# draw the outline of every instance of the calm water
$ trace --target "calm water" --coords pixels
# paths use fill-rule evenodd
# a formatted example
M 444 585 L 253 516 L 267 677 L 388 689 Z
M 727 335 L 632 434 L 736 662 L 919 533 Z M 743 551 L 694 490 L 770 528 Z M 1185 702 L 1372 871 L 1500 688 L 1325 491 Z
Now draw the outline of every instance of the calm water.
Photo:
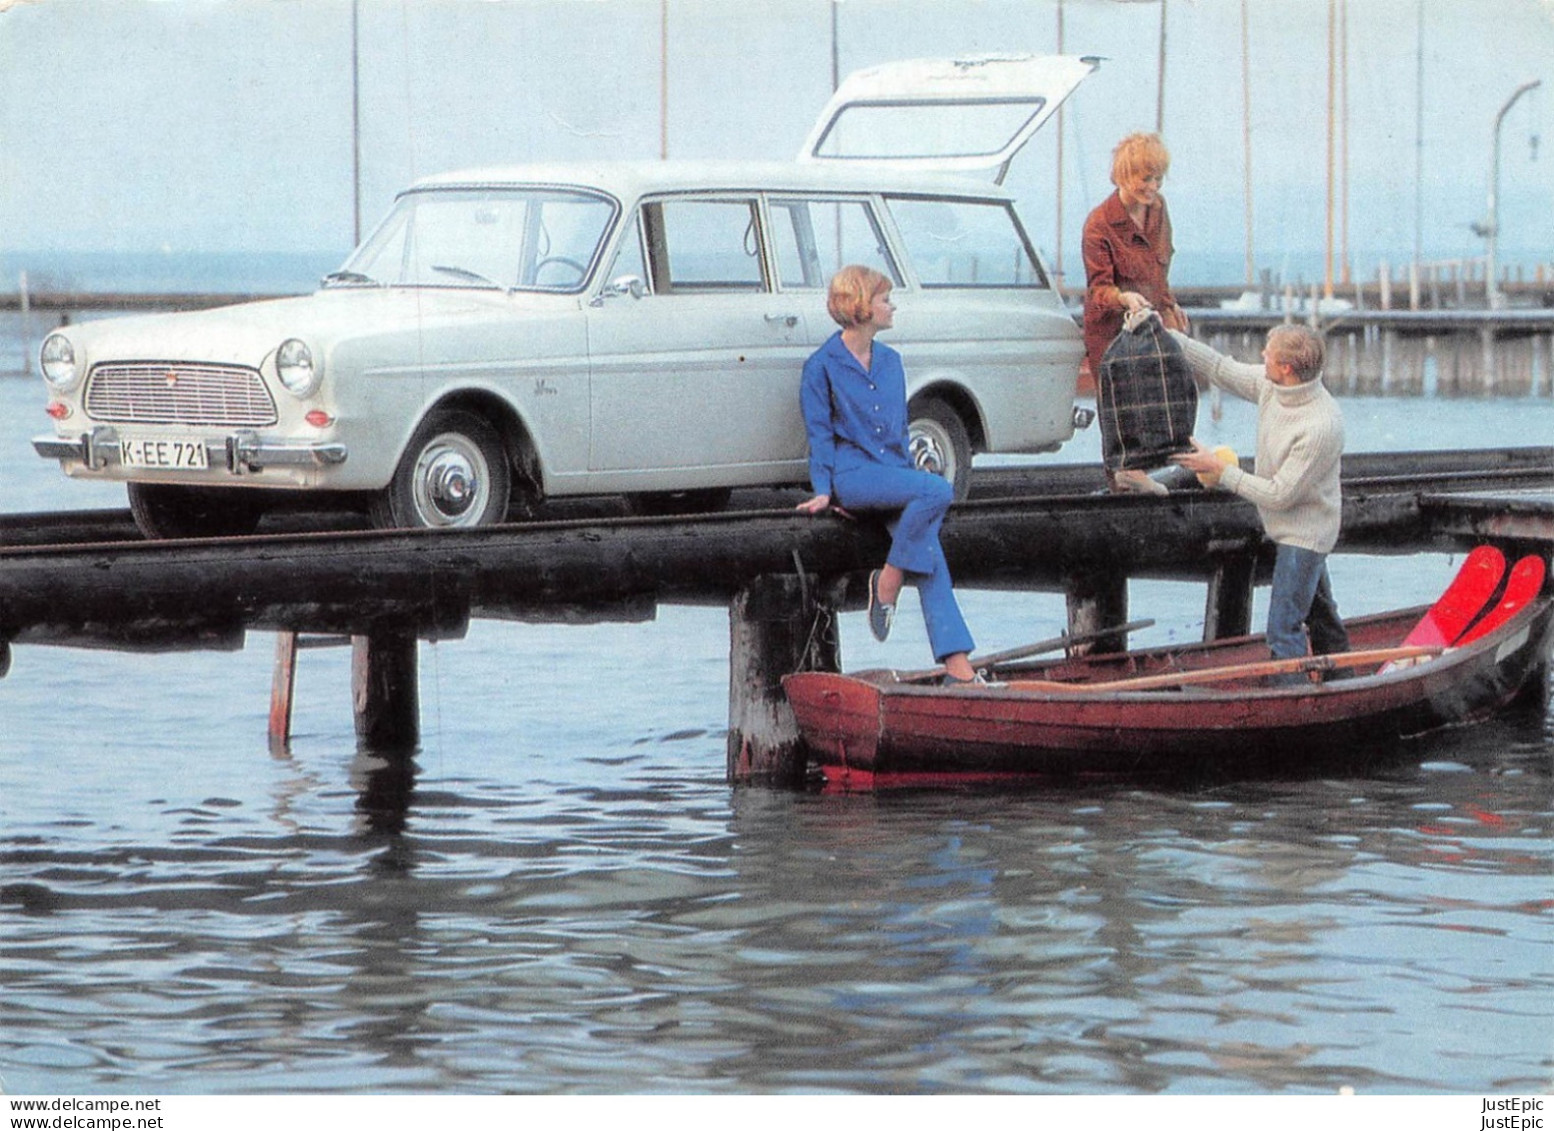
M 0 689 L 0 1080 L 8 1093 L 831 1091 L 1024 1092 L 1529 1092 L 1554 1086 L 1554 723 L 1527 714 L 1439 737 L 1371 776 L 1167 791 L 962 792 L 843 796 L 729 788 L 723 781 L 727 620 L 718 610 L 665 608 L 652 624 L 575 627 L 475 624 L 465 640 L 422 646 L 423 746 L 409 774 L 357 752 L 344 650 L 303 654 L 292 748 L 272 756 L 264 739 L 273 638 L 255 635 L 243 652 L 152 656 L 22 647 Z M 1345 401 L 1352 450 L 1548 443 L 1554 434 L 1550 402 Z M 120 491 L 66 483 L 26 443 L 46 422 L 31 381 L 0 384 L 0 511 L 123 504 Z M 1337 596 L 1350 614 L 1430 598 L 1454 563 L 1432 558 L 1335 560 Z M 1044 637 L 1063 627 L 1061 597 L 966 593 L 967 614 L 985 651 Z M 1132 612 L 1160 621 L 1142 640 L 1195 637 L 1202 627 L 1200 587 L 1136 585 Z M 844 663 L 919 665 L 927 653 L 915 615 L 906 609 L 888 647 L 874 644 L 857 613 L 843 619 Z M 1204 437 L 1251 450 L 1251 417 L 1233 403 Z M 1094 458 L 1093 434 L 1060 458 Z

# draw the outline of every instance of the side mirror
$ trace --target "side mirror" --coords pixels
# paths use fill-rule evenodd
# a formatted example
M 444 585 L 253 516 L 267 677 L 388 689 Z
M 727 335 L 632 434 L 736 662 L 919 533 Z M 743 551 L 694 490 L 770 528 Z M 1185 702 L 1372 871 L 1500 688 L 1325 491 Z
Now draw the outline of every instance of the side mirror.
M 628 295 L 634 299 L 641 299 L 647 293 L 644 281 L 636 275 L 628 274 L 613 278 L 603 290 L 606 295 L 624 296 Z

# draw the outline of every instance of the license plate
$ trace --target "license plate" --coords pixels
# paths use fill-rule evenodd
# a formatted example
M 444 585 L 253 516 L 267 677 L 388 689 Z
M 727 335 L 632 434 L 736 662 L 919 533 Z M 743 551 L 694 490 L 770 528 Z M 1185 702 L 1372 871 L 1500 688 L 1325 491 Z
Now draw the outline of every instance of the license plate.
M 171 439 L 133 439 L 121 441 L 121 461 L 125 467 L 171 469 L 204 470 L 209 466 L 207 449 L 203 442 Z

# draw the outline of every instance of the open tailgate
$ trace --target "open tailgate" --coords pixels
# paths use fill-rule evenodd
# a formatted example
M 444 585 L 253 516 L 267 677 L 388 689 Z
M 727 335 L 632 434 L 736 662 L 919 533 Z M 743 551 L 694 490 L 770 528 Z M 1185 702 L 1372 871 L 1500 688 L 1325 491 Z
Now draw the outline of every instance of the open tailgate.
M 799 154 L 799 161 L 871 161 L 911 169 L 967 173 L 997 169 L 1000 182 L 1011 158 L 1056 111 L 1066 97 L 1100 65 L 1097 57 L 1001 55 L 968 58 L 896 61 L 855 72 L 844 80 L 825 108 Z

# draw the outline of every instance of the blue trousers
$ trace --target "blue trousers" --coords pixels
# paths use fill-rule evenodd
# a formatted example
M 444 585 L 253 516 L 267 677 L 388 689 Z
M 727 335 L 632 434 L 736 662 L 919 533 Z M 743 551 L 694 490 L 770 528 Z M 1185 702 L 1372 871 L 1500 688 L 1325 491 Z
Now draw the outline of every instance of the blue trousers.
M 972 651 L 974 644 L 954 594 L 952 582 L 939 540 L 940 526 L 953 500 L 953 488 L 945 478 L 916 469 L 873 465 L 834 472 L 833 487 L 837 502 L 848 510 L 897 512 L 885 523 L 893 538 L 886 562 L 902 570 L 917 588 L 932 651 L 937 663 L 956 653 Z
M 1267 639 L 1273 658 L 1282 659 L 1307 655 L 1308 629 L 1312 653 L 1321 654 L 1349 651 L 1349 641 L 1332 594 L 1326 563 L 1326 554 L 1279 543 L 1276 551 L 1267 627 Z

